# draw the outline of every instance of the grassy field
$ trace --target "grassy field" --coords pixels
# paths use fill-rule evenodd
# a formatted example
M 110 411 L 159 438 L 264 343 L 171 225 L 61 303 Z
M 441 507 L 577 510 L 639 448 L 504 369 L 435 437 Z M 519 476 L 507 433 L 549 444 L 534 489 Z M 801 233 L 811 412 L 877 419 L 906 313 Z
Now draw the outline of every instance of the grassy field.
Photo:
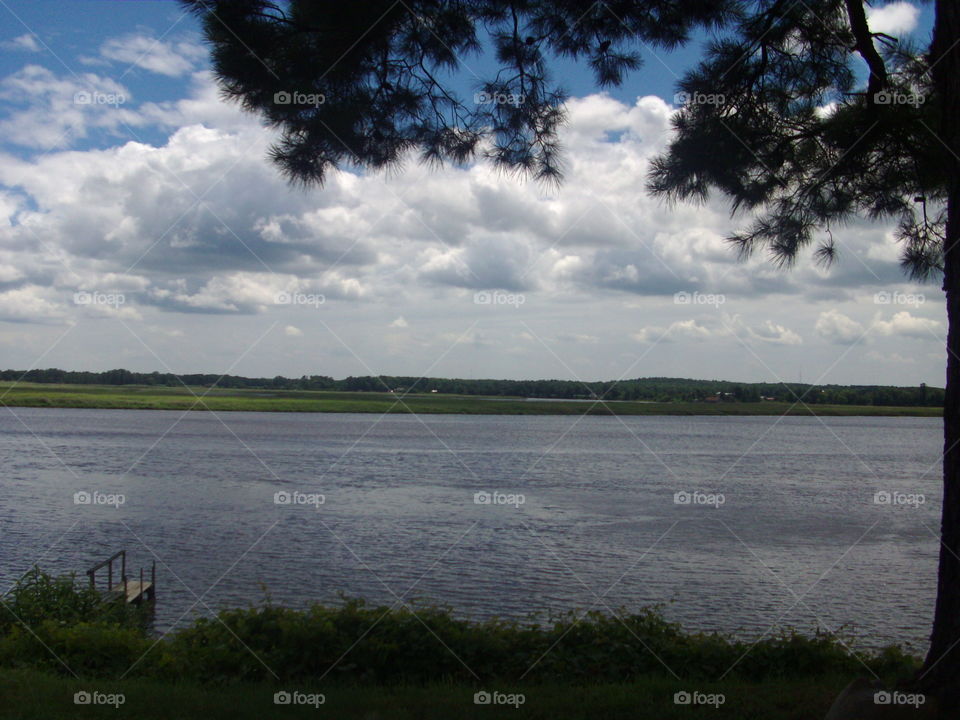
M 672 402 L 668 403 L 614 402 L 541 401 L 512 398 L 434 394 L 397 395 L 386 393 L 245 390 L 143 386 L 66 385 L 25 383 L 0 383 L 0 405 L 15 407 L 30 407 L 287 412 L 461 414 L 534 415 L 762 415 L 881 416 L 941 416 L 941 409 L 934 407 L 904 407 L 829 405 L 807 406 L 782 402 L 742 403 L 714 403 Z
M 836 694 L 849 680 L 845 678 L 795 680 L 764 684 L 737 682 L 691 685 L 661 678 L 642 679 L 632 683 L 578 686 L 574 685 L 524 685 L 496 687 L 448 685 L 376 687 L 327 684 L 314 687 L 243 684 L 214 687 L 147 680 L 86 681 L 21 670 L 0 670 L 0 717 L 4 720 L 74 720 L 80 718 L 139 718 L 143 720 L 189 718 L 212 720 L 334 717 L 347 720 L 433 720 L 494 718 L 587 720 L 591 719 L 668 720 L 704 717 L 737 720 L 806 720 L 823 717 Z M 524 696 L 522 705 L 474 705 L 474 693 L 481 689 Z M 285 690 L 309 695 L 322 693 L 324 702 L 317 707 L 309 704 L 275 706 L 274 693 Z M 682 705 L 674 703 L 674 694 L 682 691 L 723 695 L 723 705 Z M 75 705 L 74 693 L 96 691 L 105 696 L 123 694 L 123 705 Z

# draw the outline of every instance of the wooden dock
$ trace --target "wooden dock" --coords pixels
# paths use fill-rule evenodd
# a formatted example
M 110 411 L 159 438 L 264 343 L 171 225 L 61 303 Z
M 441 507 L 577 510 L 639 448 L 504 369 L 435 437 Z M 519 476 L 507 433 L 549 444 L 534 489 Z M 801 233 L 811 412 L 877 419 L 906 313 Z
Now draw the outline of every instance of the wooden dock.
M 122 550 L 87 570 L 91 589 L 98 590 L 97 572 L 106 569 L 106 586 L 100 590 L 105 600 L 123 601 L 129 604 L 138 604 L 155 601 L 156 575 L 155 560 L 151 566 L 149 580 L 145 580 L 143 567 L 139 571 L 139 578 L 133 579 L 128 577 L 126 567 L 126 551 Z M 116 561 L 119 565 L 119 575 L 115 582 L 114 565 Z

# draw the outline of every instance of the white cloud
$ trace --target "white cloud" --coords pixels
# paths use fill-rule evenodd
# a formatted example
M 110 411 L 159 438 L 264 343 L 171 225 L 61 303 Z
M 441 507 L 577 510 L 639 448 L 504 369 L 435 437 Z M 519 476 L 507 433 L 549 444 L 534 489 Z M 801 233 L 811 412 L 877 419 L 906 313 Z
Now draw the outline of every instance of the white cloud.
M 618 377 L 637 355 L 637 340 L 649 346 L 666 336 L 644 359 L 644 374 L 703 376 L 703 348 L 709 345 L 710 373 L 744 379 L 739 370 L 753 362 L 734 332 L 775 371 L 793 376 L 794 349 L 822 310 L 815 333 L 833 342 L 852 342 L 863 329 L 852 317 L 869 317 L 855 302 L 902 281 L 895 254 L 874 249 L 887 241 L 887 226 L 852 223 L 838 239 L 850 258 L 826 272 L 800 265 L 790 273 L 779 272 L 759 256 L 741 264 L 723 240 L 736 226 L 722 200 L 665 207 L 641 188 L 651 157 L 669 139 L 672 108 L 660 98 L 645 97 L 629 104 L 601 94 L 571 101 L 571 125 L 562 132 L 569 173 L 562 187 L 552 190 L 501 175 L 484 164 L 433 171 L 410 161 L 401 175 L 333 173 L 322 190 L 292 190 L 264 157 L 275 133 L 220 98 L 209 71 L 181 75 L 185 96 L 175 101 L 133 103 L 131 90 L 92 72 L 81 79 L 29 65 L 0 81 L 6 142 L 46 150 L 56 142 L 71 149 L 87 136 L 99 149 L 0 155 L 0 318 L 42 324 L 63 323 L 96 311 L 72 306 L 71 294 L 81 289 L 122 290 L 129 298 L 122 311 L 139 311 L 157 344 L 180 338 L 177 348 L 190 347 L 195 371 L 230 365 L 233 342 L 253 343 L 265 322 L 298 329 L 321 316 L 375 372 L 420 374 L 459 339 L 460 343 L 433 372 L 479 376 L 566 376 L 567 366 L 546 367 L 541 342 L 517 342 L 525 324 L 583 378 Z M 261 350 L 255 373 L 312 372 L 322 362 L 326 374 L 367 374 L 335 340 L 321 353 Z M 132 98 L 119 108 L 76 107 L 72 94 L 96 82 Z M 880 353 L 901 334 L 927 332 L 921 321 L 893 318 L 871 335 Z M 724 315 L 706 307 L 681 310 L 669 300 L 679 291 L 725 295 Z M 156 72 L 187 73 L 172 42 L 150 57 Z M 475 290 L 524 294 L 523 307 L 475 305 Z M 275 299 L 282 292 L 325 296 L 325 304 L 285 308 Z M 813 342 L 803 353 L 805 365 L 836 350 Z M 918 351 L 917 373 L 937 363 Z M 416 318 L 415 330 L 402 330 L 408 316 Z M 95 365 L 101 343 L 86 357 Z M 460 338 L 475 320 L 479 327 Z
M 131 34 L 106 41 L 100 48 L 100 55 L 104 59 L 139 67 L 148 71 L 172 77 L 182 76 L 192 71 L 196 66 L 197 62 L 204 58 L 206 52 L 202 46 L 195 43 L 183 41 L 175 43 L 167 42 L 141 34 Z
M 77 140 L 86 137 L 91 129 L 100 128 L 115 131 L 121 127 L 134 127 L 142 125 L 142 121 L 129 105 L 132 98 L 130 90 L 113 79 L 91 73 L 62 77 L 39 65 L 28 65 L 0 81 L 0 97 L 7 110 L 7 115 L 0 122 L 0 133 L 5 141 L 27 147 L 48 150 L 67 147 Z
M 8 41 L 0 42 L 0 48 L 8 50 L 17 51 L 40 52 L 42 48 L 35 35 L 31 33 L 26 33 Z
M 815 331 L 827 341 L 838 344 L 851 344 L 858 341 L 864 335 L 864 329 L 862 325 L 849 317 L 834 309 L 820 313 L 815 325 Z
M 910 33 L 916 28 L 921 9 L 908 2 L 897 1 L 882 6 L 866 7 L 868 23 L 872 32 L 880 32 L 896 36 Z
M 644 328 L 633 334 L 633 338 L 641 343 L 668 342 L 680 340 L 694 340 L 699 341 L 725 334 L 725 331 L 713 330 L 703 325 L 698 324 L 696 320 L 691 318 L 686 320 L 673 322 L 666 328 L 653 326 Z
M 907 311 L 902 311 L 893 315 L 889 321 L 880 320 L 879 317 L 875 320 L 873 328 L 877 334 L 885 336 L 894 336 L 925 339 L 939 339 L 943 332 L 941 323 L 937 321 L 914 316 Z
M 63 322 L 65 318 L 65 312 L 49 297 L 50 293 L 46 288 L 32 285 L 0 292 L 0 319 L 17 322 L 31 322 L 44 324 L 52 322 Z
M 801 336 L 789 328 L 770 320 L 766 320 L 755 326 L 748 325 L 736 314 L 728 321 L 735 332 L 747 338 L 776 345 L 798 345 L 803 343 Z
M 300 337 L 304 334 L 298 327 L 289 325 L 284 328 L 285 335 L 292 337 Z

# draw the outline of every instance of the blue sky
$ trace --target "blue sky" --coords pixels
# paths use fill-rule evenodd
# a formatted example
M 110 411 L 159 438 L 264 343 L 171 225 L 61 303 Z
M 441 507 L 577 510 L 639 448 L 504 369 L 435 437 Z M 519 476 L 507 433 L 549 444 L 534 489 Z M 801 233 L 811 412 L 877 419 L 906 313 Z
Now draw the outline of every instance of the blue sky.
M 403 174 L 336 174 L 324 188 L 305 192 L 288 187 L 264 158 L 273 136 L 252 117 L 219 100 L 195 19 L 171 1 L 0 2 L 0 281 L 0 347 L 3 366 L 230 372 L 251 375 L 391 373 L 476 377 L 555 377 L 591 379 L 664 375 L 735 379 L 942 384 L 944 319 L 939 289 L 906 283 L 897 266 L 897 250 L 887 225 L 855 224 L 839 235 L 843 261 L 828 273 L 805 264 L 788 274 L 761 259 L 739 263 L 722 240 L 744 220 L 731 218 L 723 201 L 669 208 L 643 194 L 642 179 L 650 159 L 667 143 L 676 79 L 696 56 L 695 48 L 671 53 L 642 49 L 646 65 L 619 90 L 596 94 L 588 73 L 567 64 L 557 70 L 571 96 L 570 121 L 563 138 L 570 169 L 567 183 L 557 191 L 499 176 L 483 165 L 432 172 L 409 162 Z M 930 32 L 932 7 L 900 2 L 877 6 L 873 26 L 922 39 Z M 466 93 L 486 63 L 468 57 L 459 83 Z M 77 93 L 92 93 L 97 102 L 77 103 Z

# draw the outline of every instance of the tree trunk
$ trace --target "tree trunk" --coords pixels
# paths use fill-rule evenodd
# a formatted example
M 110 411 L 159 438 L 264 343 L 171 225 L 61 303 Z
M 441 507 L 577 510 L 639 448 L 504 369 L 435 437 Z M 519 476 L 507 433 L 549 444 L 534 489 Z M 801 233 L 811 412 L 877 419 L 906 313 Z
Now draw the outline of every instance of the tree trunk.
M 931 57 L 934 83 L 942 109 L 939 137 L 949 151 L 944 153 L 948 171 L 948 214 L 944 252 L 944 285 L 948 322 L 946 390 L 944 404 L 944 450 L 943 461 L 944 483 L 937 595 L 930 647 L 920 681 L 931 690 L 955 689 L 960 678 L 960 241 L 960 109 L 960 19 L 960 3 L 956 0 L 938 0 Z

